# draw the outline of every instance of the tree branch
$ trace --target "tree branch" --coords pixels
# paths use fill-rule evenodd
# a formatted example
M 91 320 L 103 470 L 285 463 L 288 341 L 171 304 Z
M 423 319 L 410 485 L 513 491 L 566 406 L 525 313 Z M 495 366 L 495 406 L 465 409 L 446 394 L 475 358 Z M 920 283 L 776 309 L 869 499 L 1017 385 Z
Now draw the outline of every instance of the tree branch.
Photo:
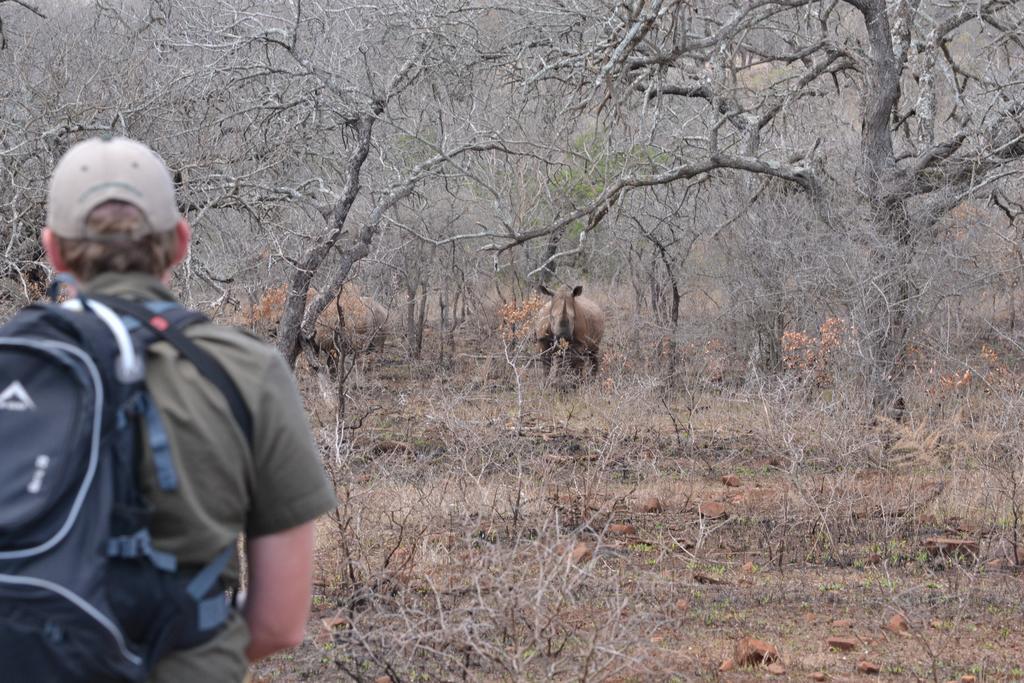
M 662 173 L 638 176 L 623 176 L 606 188 L 592 202 L 569 213 L 549 226 L 510 237 L 508 243 L 501 245 L 491 245 L 484 248 L 500 254 L 513 248 L 563 229 L 575 221 L 607 209 L 616 202 L 623 191 L 672 183 L 679 180 L 688 179 L 717 170 L 730 169 L 771 176 L 795 183 L 814 196 L 821 196 L 824 191 L 810 165 L 788 164 L 752 157 L 723 154 L 714 154 L 706 160 L 674 167 Z

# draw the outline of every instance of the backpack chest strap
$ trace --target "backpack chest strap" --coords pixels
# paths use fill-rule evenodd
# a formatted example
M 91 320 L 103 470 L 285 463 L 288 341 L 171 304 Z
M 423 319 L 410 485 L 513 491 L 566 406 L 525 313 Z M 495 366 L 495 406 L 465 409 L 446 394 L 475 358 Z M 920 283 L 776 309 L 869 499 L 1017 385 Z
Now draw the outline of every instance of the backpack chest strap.
M 157 484 L 162 491 L 175 491 L 178 487 L 178 477 L 174 464 L 171 448 L 170 439 L 156 405 L 146 392 L 138 394 L 137 403 L 137 410 L 144 422 L 146 431 L 146 438 L 150 448 Z

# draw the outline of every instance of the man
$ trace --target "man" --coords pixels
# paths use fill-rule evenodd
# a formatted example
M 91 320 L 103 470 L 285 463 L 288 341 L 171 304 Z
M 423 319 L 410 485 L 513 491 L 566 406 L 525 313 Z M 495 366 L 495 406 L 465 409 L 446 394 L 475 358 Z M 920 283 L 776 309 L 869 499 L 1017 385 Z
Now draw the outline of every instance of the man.
M 152 345 L 146 364 L 146 382 L 167 430 L 179 485 L 171 492 L 158 487 L 153 458 L 141 457 L 142 489 L 155 511 L 150 529 L 156 549 L 175 554 L 180 565 L 202 567 L 241 534 L 246 534 L 247 586 L 245 603 L 212 638 L 197 647 L 170 653 L 159 662 L 149 680 L 160 682 L 242 681 L 249 662 L 301 643 L 310 606 L 315 519 L 336 504 L 311 435 L 294 379 L 287 364 L 273 349 L 241 331 L 202 322 L 185 329 L 188 337 L 222 365 L 246 403 L 254 426 L 251 446 L 233 417 L 223 395 L 165 341 Z M 191 235 L 189 225 L 178 211 L 171 176 L 163 161 L 145 145 L 124 138 L 91 139 L 72 147 L 56 166 L 49 185 L 47 227 L 42 230 L 42 244 L 53 269 L 75 277 L 84 293 L 129 299 L 174 301 L 167 287 L 172 269 L 187 256 Z M 239 574 L 234 561 L 224 575 L 225 585 L 235 585 Z

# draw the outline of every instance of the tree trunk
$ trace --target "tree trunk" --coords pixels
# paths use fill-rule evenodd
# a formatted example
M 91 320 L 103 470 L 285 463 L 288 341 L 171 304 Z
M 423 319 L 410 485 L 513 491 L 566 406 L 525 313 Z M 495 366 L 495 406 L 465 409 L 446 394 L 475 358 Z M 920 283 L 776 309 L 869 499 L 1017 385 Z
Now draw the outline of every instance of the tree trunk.
M 785 328 L 785 314 L 780 310 L 773 311 L 765 309 L 756 313 L 754 320 L 754 327 L 758 370 L 770 375 L 778 374 L 783 368 L 783 354 L 782 339 Z
M 541 256 L 541 264 L 544 264 L 539 273 L 540 283 L 545 286 L 549 286 L 555 277 L 557 268 L 557 259 L 553 259 L 558 250 L 561 236 L 561 232 L 555 231 L 550 234 Z
M 440 343 L 438 349 L 438 362 L 441 367 L 447 367 L 449 327 L 448 319 L 449 315 L 447 296 L 443 288 L 438 291 L 439 321 L 439 325 L 441 336 Z
M 406 290 L 406 331 L 407 351 L 409 359 L 416 359 L 420 358 L 422 351 L 427 302 L 427 283 L 420 278 L 408 284 Z
M 292 366 L 299 352 L 300 333 L 306 307 L 307 294 L 313 277 L 327 256 L 345 231 L 347 218 L 360 189 L 360 172 L 369 152 L 373 126 L 379 111 L 359 116 L 356 126 L 358 142 L 349 157 L 344 189 L 332 213 L 330 230 L 306 252 L 291 279 L 278 329 L 277 348 Z M 356 247 L 351 254 L 351 264 L 366 255 Z M 362 245 L 368 253 L 368 244 Z
M 418 289 L 418 282 L 408 283 L 406 290 L 406 300 L 405 304 L 406 312 L 406 338 L 407 354 L 410 359 L 414 359 L 418 357 L 416 338 L 416 296 Z
M 896 181 L 896 168 L 890 121 L 900 93 L 899 84 L 900 67 L 894 49 L 892 32 L 884 0 L 862 0 L 855 4 L 864 17 L 869 43 L 868 82 L 863 101 L 862 146 L 865 187 L 870 207 L 869 217 L 881 242 L 876 254 L 879 290 L 873 304 L 869 306 L 866 324 L 873 356 L 869 375 L 873 406 L 878 411 L 896 416 L 902 413 L 902 383 L 906 370 L 906 348 L 909 332 L 909 307 L 914 286 L 910 269 L 914 254 L 912 223 L 907 211 L 906 198 L 899 193 Z
M 422 354 L 426 317 L 426 313 L 428 306 L 428 295 L 426 282 L 422 282 L 419 300 L 419 311 L 416 328 L 416 338 L 415 357 L 419 358 Z
M 902 386 L 907 370 L 907 346 L 910 340 L 912 301 L 916 288 L 911 271 L 914 253 L 910 222 L 901 203 L 884 207 L 877 227 L 882 241 L 874 260 L 878 273 L 878 291 L 868 311 L 866 332 L 871 342 L 869 346 L 874 355 L 869 374 L 873 408 L 892 417 L 901 417 L 903 409 Z

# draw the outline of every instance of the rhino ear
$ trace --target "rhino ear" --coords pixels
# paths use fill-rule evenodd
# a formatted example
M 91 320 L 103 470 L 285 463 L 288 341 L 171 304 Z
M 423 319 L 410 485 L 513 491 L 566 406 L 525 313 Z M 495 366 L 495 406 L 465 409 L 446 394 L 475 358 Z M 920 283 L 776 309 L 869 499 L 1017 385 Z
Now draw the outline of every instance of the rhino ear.
M 538 285 L 538 291 L 543 294 L 549 297 L 554 297 L 553 293 L 543 284 Z
M 576 285 L 572 291 L 573 298 L 581 295 L 583 291 L 583 286 L 581 285 Z

